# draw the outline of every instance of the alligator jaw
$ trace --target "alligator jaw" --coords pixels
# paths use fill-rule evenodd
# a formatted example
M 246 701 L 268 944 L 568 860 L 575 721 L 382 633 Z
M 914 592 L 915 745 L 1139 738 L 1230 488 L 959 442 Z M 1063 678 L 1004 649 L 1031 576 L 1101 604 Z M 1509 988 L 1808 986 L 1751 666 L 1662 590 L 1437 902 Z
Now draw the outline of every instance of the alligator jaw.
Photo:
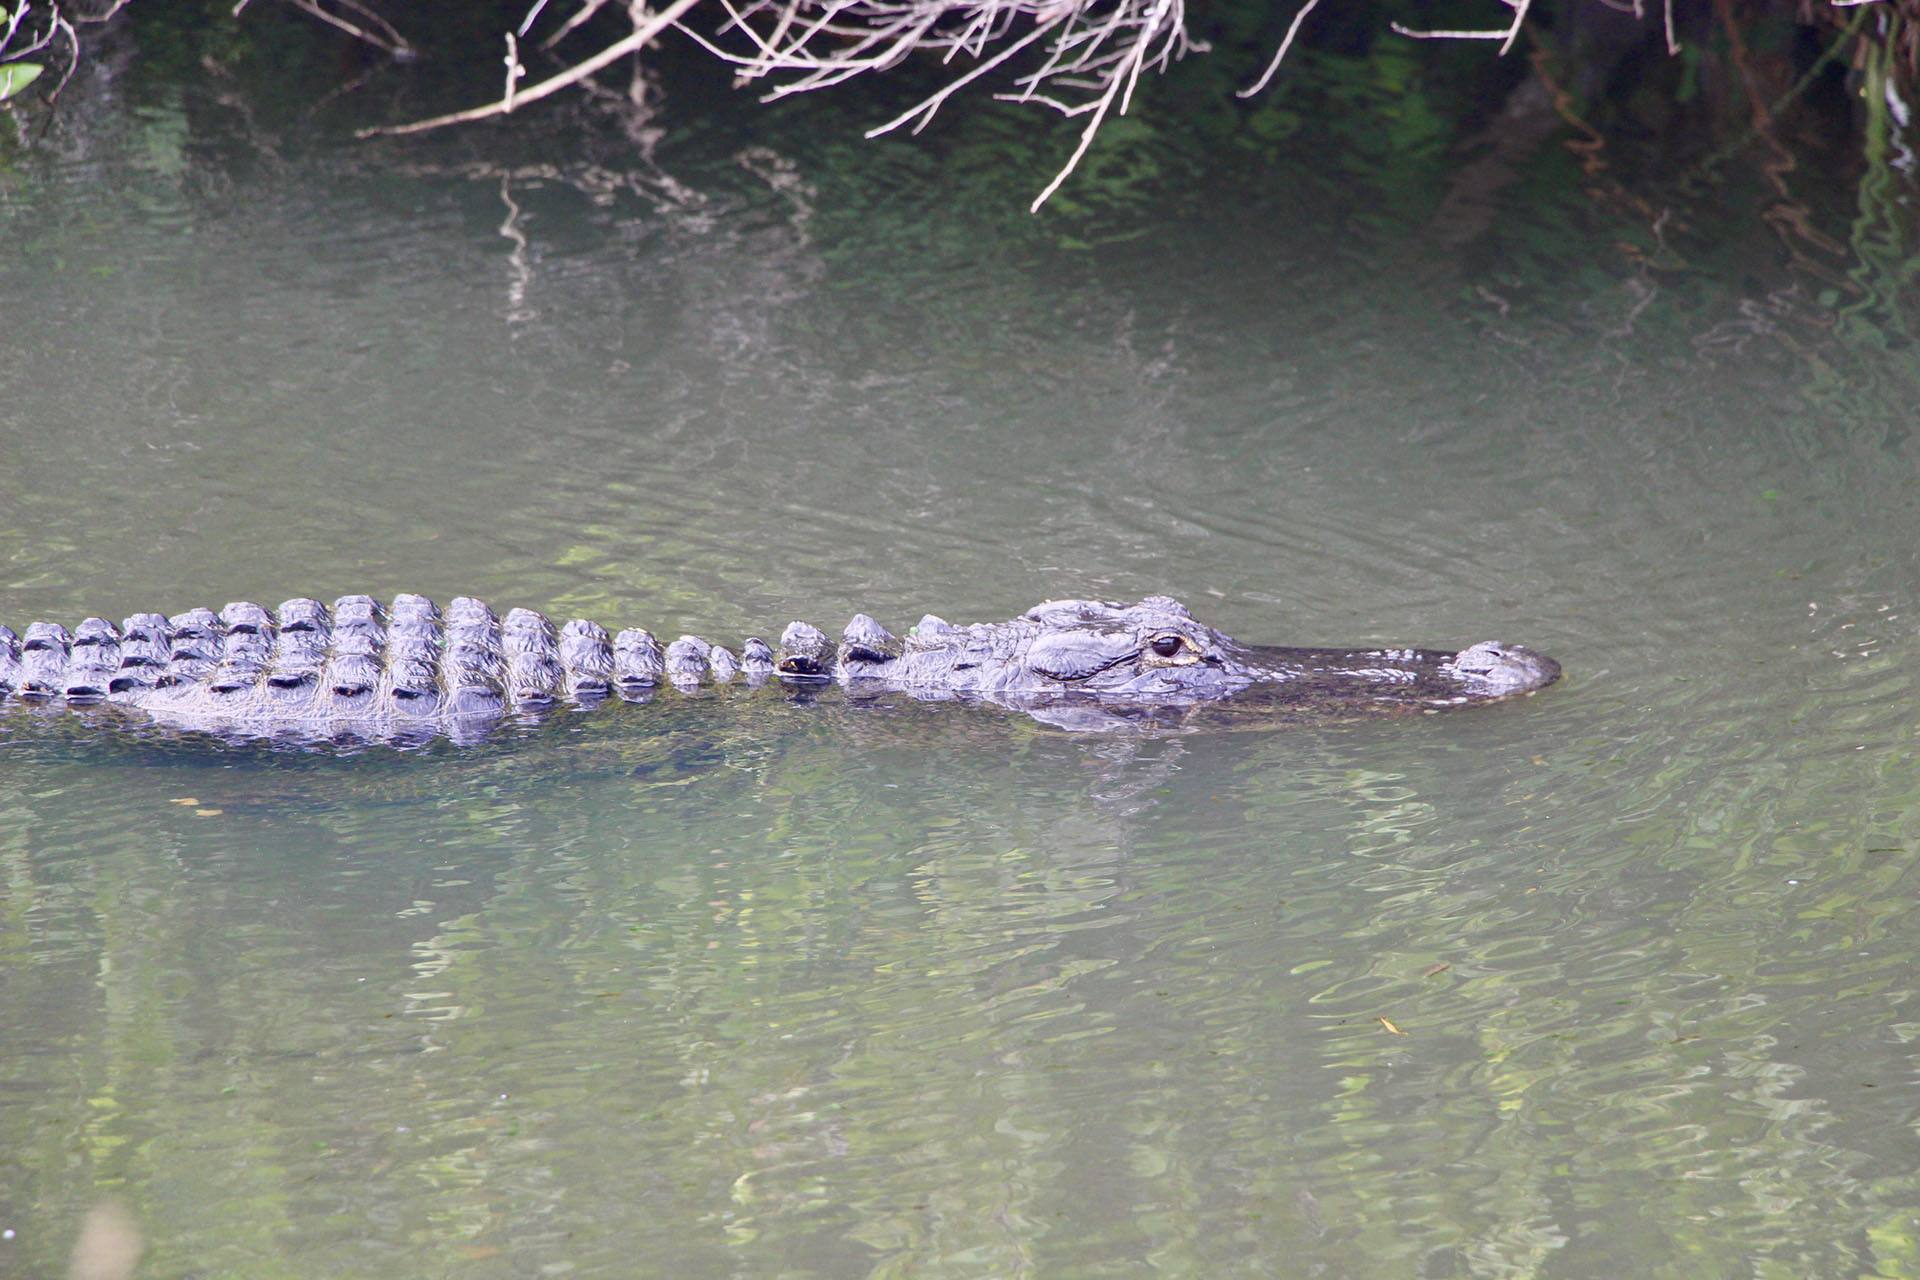
M 1418 649 L 1355 649 L 1238 646 L 1205 664 L 1211 678 L 1195 688 L 1143 697 L 1073 691 L 1000 693 L 980 699 L 1022 711 L 1044 724 L 1074 732 L 1143 731 L 1153 733 L 1289 728 L 1421 715 L 1527 696 L 1555 682 L 1562 673 L 1557 661 L 1521 646 L 1484 641 L 1459 652 Z
M 1235 665 L 1250 677 L 1248 685 L 1230 700 L 1250 706 L 1262 705 L 1327 719 L 1430 712 L 1529 695 L 1555 682 L 1562 675 L 1560 665 L 1550 657 L 1519 645 L 1486 640 L 1457 652 L 1422 649 L 1384 649 L 1360 650 L 1258 646 L 1241 649 Z

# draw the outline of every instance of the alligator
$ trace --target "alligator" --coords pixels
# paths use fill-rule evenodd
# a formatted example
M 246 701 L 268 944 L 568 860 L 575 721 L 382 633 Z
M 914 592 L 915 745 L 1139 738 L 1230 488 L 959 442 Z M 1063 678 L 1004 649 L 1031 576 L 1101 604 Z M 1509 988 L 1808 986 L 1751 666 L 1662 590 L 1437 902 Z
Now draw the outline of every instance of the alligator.
M 90 617 L 71 632 L 58 623 L 36 622 L 21 636 L 0 625 L 0 707 L 40 704 L 105 709 L 112 719 L 235 740 L 419 743 L 437 737 L 472 743 L 506 719 L 534 719 L 550 708 L 649 698 L 658 690 L 778 684 L 800 691 L 839 686 L 856 701 L 886 695 L 1001 706 L 1069 730 L 1190 726 L 1223 709 L 1234 723 L 1297 723 L 1425 713 L 1531 694 L 1559 678 L 1558 663 L 1524 647 L 1489 640 L 1458 651 L 1245 646 L 1201 623 L 1176 599 L 1154 595 L 1131 606 L 1083 600 L 1050 600 L 1007 622 L 956 626 L 930 614 L 901 639 L 864 614 L 854 616 L 837 643 L 806 622 L 787 625 L 777 647 L 750 637 L 735 651 L 689 635 L 665 644 L 638 627 L 611 636 L 597 623 L 577 619 L 557 628 L 539 612 L 516 608 L 500 620 L 482 601 L 458 596 L 443 612 L 425 597 L 402 593 L 386 608 L 364 594 L 343 596 L 330 607 L 310 598 L 290 599 L 273 612 L 248 601 L 176 614 L 136 613 L 119 625 Z

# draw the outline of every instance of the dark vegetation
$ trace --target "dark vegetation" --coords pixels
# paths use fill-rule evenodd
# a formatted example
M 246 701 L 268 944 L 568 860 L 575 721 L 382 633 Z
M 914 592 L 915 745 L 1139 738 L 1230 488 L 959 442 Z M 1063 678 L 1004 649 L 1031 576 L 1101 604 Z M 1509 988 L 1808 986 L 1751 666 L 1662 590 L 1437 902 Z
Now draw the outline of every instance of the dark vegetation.
M 890 180 L 940 187 L 940 202 L 1036 208 L 1067 244 L 1126 236 L 1187 193 L 1327 203 L 1346 227 L 1416 238 L 1476 272 L 1491 306 L 1584 270 L 1656 284 L 1699 273 L 1738 284 L 1711 327 L 1690 326 L 1695 345 L 1739 346 L 1788 319 L 1833 329 L 1864 325 L 1873 345 L 1904 346 L 1913 235 L 1911 106 L 1920 90 L 1920 0 L 1405 0 L 1276 6 L 1235 0 L 862 0 L 829 10 L 814 0 L 676 0 L 651 7 L 582 0 L 397 5 L 390 0 L 251 0 L 159 5 L 147 0 L 0 1 L 0 88 L 17 154 L 107 77 L 86 74 L 131 42 L 154 74 L 213 83 L 208 97 L 266 131 L 296 115 L 379 155 L 415 154 L 392 135 L 479 132 L 504 172 L 619 187 L 671 204 L 686 186 L 655 166 L 656 150 L 690 133 L 737 132 L 740 163 L 790 199 L 843 175 L 848 205 L 862 204 L 855 152 L 886 154 Z M 600 143 L 588 177 L 546 154 L 512 163 L 513 139 L 474 121 L 507 115 L 593 120 Z M 799 145 L 759 143 L 804 116 Z M 1515 208 L 1555 210 L 1551 219 L 1514 222 Z

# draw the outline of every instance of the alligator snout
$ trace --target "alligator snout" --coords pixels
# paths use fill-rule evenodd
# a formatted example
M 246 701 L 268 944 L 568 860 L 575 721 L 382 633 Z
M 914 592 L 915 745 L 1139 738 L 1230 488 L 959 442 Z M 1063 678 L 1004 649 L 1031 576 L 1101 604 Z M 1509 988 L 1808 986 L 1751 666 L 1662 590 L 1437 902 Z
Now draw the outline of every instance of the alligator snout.
M 1561 676 L 1561 667 L 1552 658 L 1522 646 L 1493 641 L 1483 641 L 1460 651 L 1449 665 L 1452 673 L 1474 697 L 1496 698 L 1531 692 L 1550 685 Z

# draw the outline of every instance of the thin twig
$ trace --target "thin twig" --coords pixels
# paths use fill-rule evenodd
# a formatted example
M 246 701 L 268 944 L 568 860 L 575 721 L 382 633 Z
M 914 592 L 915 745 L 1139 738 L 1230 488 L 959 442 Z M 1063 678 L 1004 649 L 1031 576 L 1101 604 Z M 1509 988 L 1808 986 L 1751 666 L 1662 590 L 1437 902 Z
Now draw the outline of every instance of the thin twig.
M 915 116 L 922 117 L 912 130 L 917 133 L 932 117 L 945 100 L 962 87 L 988 73 L 1029 45 L 1052 31 L 1057 22 L 1039 27 L 1020 40 L 1008 46 L 973 70 L 957 78 L 918 105 L 890 121 L 867 131 L 865 136 L 870 139 L 891 131 Z
M 511 113 L 515 107 L 517 83 L 525 76 L 525 69 L 518 59 L 516 34 L 509 32 L 506 36 L 507 53 L 504 61 L 506 66 L 505 83 L 501 106 L 503 115 Z
M 671 26 L 699 0 L 676 0 L 673 4 L 636 29 L 633 33 L 584 61 L 519 93 L 513 103 L 517 105 L 541 99 L 577 83 L 623 57 L 642 48 L 661 32 Z M 368 127 L 356 132 L 359 137 L 411 134 L 456 123 L 505 114 L 509 106 L 504 101 L 403 125 Z
M 1254 96 L 1265 89 L 1280 66 L 1306 18 L 1317 7 L 1318 0 L 1306 0 L 1291 22 L 1284 38 L 1269 64 L 1253 85 L 1237 92 L 1237 96 L 1243 99 Z
M 397 58 L 408 57 L 412 52 L 411 46 L 395 29 L 376 13 L 353 0 L 335 0 L 345 7 L 362 15 L 368 22 L 381 28 L 384 34 L 377 34 L 326 10 L 315 0 L 289 0 L 295 7 L 336 28 Z
M 1500 0 L 1513 10 L 1513 19 L 1507 28 L 1498 31 L 1476 30 L 1425 30 L 1409 28 L 1397 22 L 1389 23 L 1391 29 L 1403 36 L 1415 39 L 1476 39 L 1499 40 L 1503 43 L 1499 52 L 1502 56 L 1509 52 L 1521 29 L 1529 9 L 1531 0 Z

